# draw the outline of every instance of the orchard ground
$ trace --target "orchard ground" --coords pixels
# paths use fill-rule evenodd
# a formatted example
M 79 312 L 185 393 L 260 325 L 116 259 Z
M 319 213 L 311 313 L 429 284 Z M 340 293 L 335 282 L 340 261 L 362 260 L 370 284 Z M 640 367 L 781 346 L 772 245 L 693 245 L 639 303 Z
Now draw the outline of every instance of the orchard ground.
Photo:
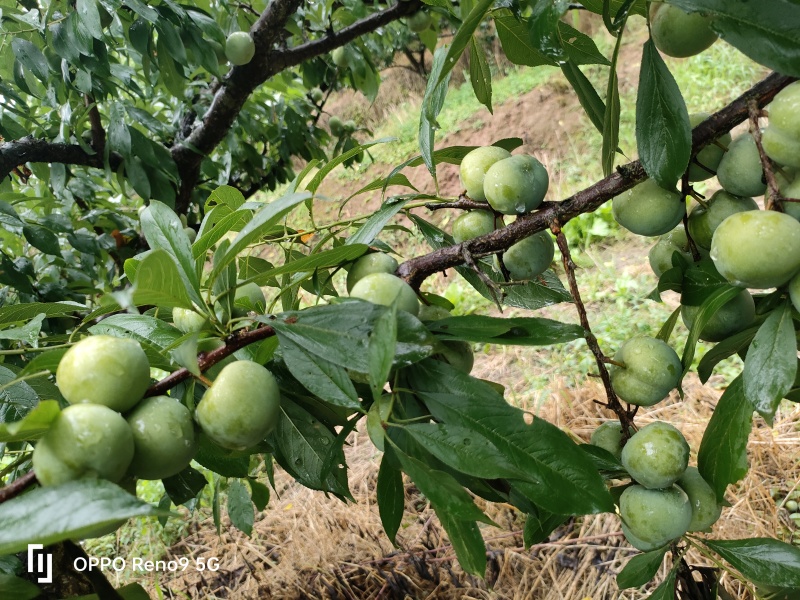
M 219 537 L 211 519 L 210 493 L 206 492 L 198 510 L 183 522 L 171 520 L 166 527 L 134 522 L 110 536 L 89 542 L 92 555 L 148 558 L 219 557 L 222 569 L 214 573 L 137 574 L 132 578 L 170 598 L 405 598 L 644 598 L 647 590 L 619 592 L 613 579 L 634 551 L 622 538 L 618 520 L 610 514 L 568 521 L 545 543 L 526 551 L 522 547 L 522 520 L 511 507 L 482 505 L 503 529 L 484 528 L 490 562 L 485 582 L 463 574 L 430 507 L 412 484 L 406 485 L 406 513 L 398 538 L 402 548 L 393 548 L 383 532 L 375 503 L 376 451 L 363 431 L 352 434 L 347 452 L 350 485 L 357 504 L 347 504 L 306 489 L 281 472 L 276 473 L 276 490 L 266 510 L 258 515 L 251 538 L 228 526 Z M 561 199 L 602 177 L 596 154 L 600 139 L 557 70 L 538 70 L 534 80 L 524 71 L 509 69 L 505 78 L 495 81 L 494 116 L 478 105 L 468 87 L 451 91 L 439 120 L 442 128 L 436 147 L 489 144 L 504 137 L 521 137 L 526 144 L 517 152 L 530 152 L 545 164 L 552 178 L 548 199 Z M 578 246 L 579 282 L 594 331 L 605 351 L 610 354 L 635 333 L 654 335 L 678 303 L 678 298 L 665 294 L 661 305 L 646 299 L 657 282 L 648 265 L 646 239 L 623 235 L 610 217 L 610 202 L 597 213 L 578 218 L 565 229 L 572 244 Z M 604 396 L 598 381 L 588 376 L 595 364 L 583 340 L 552 348 L 476 347 L 475 376 L 508 383 L 507 400 L 550 421 L 585 442 L 594 428 L 610 416 L 593 401 Z M 773 536 L 785 541 L 800 540 L 800 529 L 778 505 L 800 482 L 800 431 L 796 430 L 800 406 L 785 406 L 772 430 L 759 418 L 751 435 L 749 476 L 727 495 L 731 504 L 713 531 L 717 537 Z M 350 91 L 330 100 L 325 110 L 373 131 L 356 134 L 362 140 L 393 136 L 400 141 L 372 148 L 372 161 L 328 178 L 319 192 L 338 202 L 415 153 L 419 103 L 425 81 L 409 71 L 395 67 L 385 72 L 381 94 L 374 106 Z M 719 43 L 696 58 L 669 61 L 691 112 L 716 110 L 766 73 L 724 43 Z M 692 374 L 686 379 L 684 400 L 675 393 L 656 409 L 645 410 L 637 421 L 641 425 L 656 419 L 667 420 L 681 429 L 696 453 L 704 428 L 719 395 L 729 379 L 736 357 L 720 365 L 706 387 Z M 622 98 L 621 148 L 635 148 L 633 114 L 641 37 L 633 35 L 623 44 L 619 75 Z M 443 294 L 456 305 L 455 314 L 497 314 L 495 308 L 452 272 L 428 280 L 424 289 Z M 318 223 L 368 214 L 381 200 L 377 194 L 368 203 L 360 198 L 347 204 L 339 215 L 339 203 L 316 203 Z M 441 194 L 456 195 L 460 190 L 457 167 L 443 164 L 438 171 Z M 423 239 L 400 247 L 389 229 L 380 237 L 407 259 L 428 250 Z M 564 304 L 539 311 L 535 314 L 576 322 L 574 307 Z M 419 190 L 433 189 L 429 173 L 422 167 L 404 172 Z M 425 214 L 447 230 L 457 215 L 451 211 Z M 748 598 L 739 582 L 726 578 L 725 587 L 734 598 Z M 160 484 L 153 483 L 138 490 L 149 501 L 161 497 Z M 670 342 L 678 351 L 683 345 L 687 331 L 679 324 Z M 611 40 L 600 30 L 594 37 L 602 51 L 608 50 Z M 587 74 L 599 85 L 599 68 L 587 68 Z M 705 559 L 694 552 L 691 563 L 703 563 Z M 528 312 L 509 308 L 507 317 Z M 123 573 L 117 583 L 126 582 L 132 573 Z M 711 346 L 700 344 L 698 358 Z M 174 546 L 178 531 L 187 536 Z M 590 239 L 594 241 L 591 251 L 582 245 Z

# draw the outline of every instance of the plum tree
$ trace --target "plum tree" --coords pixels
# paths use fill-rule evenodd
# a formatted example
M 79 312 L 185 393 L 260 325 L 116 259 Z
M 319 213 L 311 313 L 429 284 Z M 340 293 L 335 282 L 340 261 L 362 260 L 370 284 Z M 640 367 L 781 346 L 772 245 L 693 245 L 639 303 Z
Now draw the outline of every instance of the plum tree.
M 117 412 L 101 404 L 80 404 L 68 406 L 60 413 L 46 433 L 36 445 L 33 456 L 33 463 L 39 482 L 44 486 L 57 485 L 69 480 L 86 477 L 97 477 L 116 482 L 124 476 L 134 456 L 134 444 L 132 431 L 125 419 Z
M 697 468 L 689 466 L 676 483 L 687 495 L 691 504 L 692 516 L 687 531 L 704 531 L 711 527 L 720 517 L 722 508 L 718 503 L 716 496 L 710 485 L 705 481 Z
M 548 231 L 543 231 L 525 238 L 511 246 L 503 255 L 503 262 L 513 280 L 531 280 L 540 275 L 549 267 L 553 260 L 555 252 L 553 240 Z
M 716 230 L 713 237 L 710 255 L 719 273 L 734 285 L 750 288 L 766 289 L 786 284 L 800 269 L 800 222 L 785 214 L 774 211 L 748 211 L 734 214 L 723 221 Z
M 619 460 L 622 452 L 624 438 L 622 425 L 619 420 L 610 420 L 604 422 L 593 431 L 590 440 L 591 444 L 602 448 L 606 450 Z
M 689 166 L 688 173 L 688 181 L 693 182 L 704 181 L 714 176 L 725 152 L 732 140 L 730 133 L 727 132 L 702 149 L 695 155 L 694 160 Z M 695 127 L 708 118 L 711 114 L 704 112 L 690 114 L 689 118 L 691 127 Z
M 800 168 L 800 86 L 796 81 L 782 90 L 777 94 L 769 107 L 769 124 L 762 135 L 762 141 L 765 153 L 776 162 L 789 167 Z
M 215 443 L 224 448 L 235 450 L 243 450 L 261 442 L 277 424 L 280 414 L 280 392 L 275 378 L 270 371 L 261 365 L 247 360 L 238 360 L 224 367 L 211 385 L 206 391 L 196 409 L 195 418 L 204 433 Z
M 133 435 L 134 453 L 128 472 L 139 479 L 163 479 L 177 474 L 189 465 L 197 450 L 197 441 L 191 412 L 176 399 L 165 396 L 155 396 L 143 400 L 128 414 L 126 419 Z
M 365 254 L 355 262 L 348 273 L 347 278 L 346 285 L 348 293 L 351 292 L 356 283 L 368 275 L 374 273 L 394 273 L 398 265 L 397 260 L 388 254 L 380 252 Z
M 640 336 L 629 339 L 621 346 L 614 357 L 615 364 L 610 370 L 610 380 L 616 394 L 626 402 L 640 406 L 650 406 L 664 399 L 680 380 L 682 369 L 680 360 L 674 350 L 664 342 L 658 339 L 645 336 Z
M 729 146 L 727 151 L 720 162 L 717 171 L 717 177 L 721 186 L 728 192 L 737 196 L 758 196 L 764 194 L 766 187 L 762 165 L 757 146 L 753 137 L 750 133 L 744 133 L 733 140 Z
M 466 212 L 458 217 L 454 222 L 452 228 L 452 234 L 455 242 L 460 243 L 490 233 L 496 229 L 496 217 L 491 212 L 480 210 Z
M 485 198 L 493 209 L 503 214 L 511 215 L 528 213 L 540 205 L 546 194 L 549 184 L 549 177 L 545 168 L 535 157 L 528 155 L 517 155 L 495 162 L 486 172 L 483 184 Z
M 392 274 L 383 272 L 374 272 L 366 275 L 355 283 L 350 293 L 351 297 L 386 306 L 390 306 L 397 301 L 398 308 L 414 315 L 418 314 L 420 305 L 416 293 L 406 282 Z
M 247 64 L 251 61 L 255 54 L 255 44 L 249 32 L 239 31 L 231 33 L 227 38 L 225 45 L 225 55 L 232 64 L 239 66 Z
M 473 200 L 485 202 L 484 179 L 490 167 L 498 161 L 511 157 L 510 152 L 497 146 L 488 146 L 474 149 L 463 157 L 460 166 L 460 179 L 468 197 Z
M 119 412 L 130 410 L 142 397 L 150 382 L 150 368 L 147 357 L 138 342 L 131 339 L 102 335 L 93 335 L 83 339 L 69 349 L 59 363 L 56 373 L 56 382 L 61 393 L 70 404 L 88 403 L 104 405 Z
M 671 485 L 663 489 L 649 489 L 639 485 L 634 485 L 625 489 L 620 498 L 620 515 L 623 522 L 636 539 L 656 547 L 662 546 L 687 532 L 692 519 L 692 508 L 687 494 L 677 486 Z
M 746 290 L 742 290 L 738 295 L 718 309 L 702 329 L 699 336 L 702 340 L 712 342 L 719 342 L 747 328 L 753 323 L 755 316 L 755 303 L 751 294 Z M 699 306 L 681 305 L 681 316 L 686 327 L 691 329 L 700 307 Z
M 686 205 L 679 192 L 667 190 L 661 187 L 651 178 L 622 194 L 615 197 L 612 202 L 612 210 L 615 220 L 622 226 L 634 233 L 647 236 L 653 236 L 665 234 L 676 227 L 681 221 L 686 212 Z
M 683 225 L 680 225 L 668 233 L 660 237 L 657 242 L 650 250 L 648 254 L 649 263 L 655 275 L 659 277 L 673 266 L 672 261 L 673 253 L 678 252 L 684 258 L 687 263 L 692 262 L 693 258 L 691 253 L 688 239 Z
M 695 13 L 687 13 L 680 8 L 657 0 L 650 5 L 650 30 L 653 41 L 658 49 L 669 56 L 681 58 L 692 56 L 698 54 L 709 47 L 716 41 L 718 36 L 710 27 L 711 22 L 708 17 Z
M 688 215 L 688 227 L 689 233 L 696 244 L 706 249 L 710 249 L 714 232 L 721 222 L 734 213 L 759 209 L 758 205 L 752 198 L 733 195 L 723 190 L 718 190 L 703 204 L 697 204 Z
M 687 469 L 689 457 L 689 446 L 681 432 L 669 423 L 657 421 L 645 426 L 632 436 L 622 449 L 621 462 L 633 479 L 642 486 L 649 489 L 660 489 L 667 488 L 678 480 Z

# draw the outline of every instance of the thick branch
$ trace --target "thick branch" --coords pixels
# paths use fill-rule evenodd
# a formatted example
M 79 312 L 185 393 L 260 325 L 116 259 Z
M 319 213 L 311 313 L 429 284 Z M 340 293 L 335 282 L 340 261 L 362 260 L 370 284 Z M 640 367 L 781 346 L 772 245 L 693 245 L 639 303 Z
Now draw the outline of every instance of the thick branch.
M 87 154 L 79 145 L 53 142 L 28 136 L 14 141 L 0 143 L 0 180 L 5 179 L 15 168 L 28 162 L 37 163 L 60 163 L 103 168 L 103 159 L 101 153 Z M 112 169 L 116 169 L 121 162 L 121 158 L 113 154 L 110 158 Z
M 312 58 L 331 51 L 401 17 L 417 11 L 421 4 L 416 0 L 409 2 L 401 1 L 386 10 L 376 13 L 325 37 L 291 48 L 274 48 L 275 43 L 282 38 L 287 20 L 302 4 L 302 0 L 273 0 L 250 31 L 256 46 L 256 55 L 250 63 L 233 68 L 219 87 L 212 102 L 201 123 L 183 143 L 177 144 L 171 150 L 181 177 L 181 184 L 176 201 L 176 210 L 183 213 L 188 206 L 191 194 L 198 180 L 201 161 L 223 140 L 250 94 L 272 76 Z
M 397 274 L 417 289 L 428 276 L 463 263 L 463 246 L 467 247 L 472 256 L 481 256 L 502 251 L 524 238 L 548 228 L 551 222 L 565 223 L 578 215 L 594 211 L 607 201 L 643 181 L 647 176 L 640 162 L 635 161 L 619 167 L 616 172 L 561 202 L 544 202 L 541 208 L 532 214 L 521 216 L 514 222 L 489 234 L 406 261 L 398 267 Z M 773 73 L 725 107 L 698 125 L 692 132 L 693 154 L 749 117 L 748 104 L 753 100 L 759 108 L 767 105 L 781 89 L 797 79 Z

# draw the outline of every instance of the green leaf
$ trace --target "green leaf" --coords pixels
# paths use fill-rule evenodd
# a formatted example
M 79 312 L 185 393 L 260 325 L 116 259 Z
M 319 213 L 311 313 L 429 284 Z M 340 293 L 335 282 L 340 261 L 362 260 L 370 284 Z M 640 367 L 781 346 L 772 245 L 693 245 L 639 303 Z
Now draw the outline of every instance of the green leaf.
M 748 472 L 747 451 L 747 442 L 751 429 L 754 406 L 745 398 L 741 376 L 737 376 L 720 398 L 705 430 L 698 454 L 698 467 L 702 476 L 711 486 L 720 502 L 724 500 L 724 494 L 728 484 L 739 482 Z
M 401 471 L 390 464 L 389 460 L 384 456 L 381 461 L 377 481 L 377 503 L 382 524 L 387 535 L 391 542 L 396 545 L 396 536 L 402 521 L 405 502 L 405 495 Z
M 20 36 L 14 36 L 11 42 L 11 47 L 14 57 L 29 71 L 40 81 L 45 84 L 49 83 L 50 72 L 47 60 L 42 52 L 36 45 Z
M 679 287 L 676 291 L 681 291 L 681 305 L 700 306 L 713 292 L 730 285 L 728 281 L 718 272 L 713 262 L 709 259 L 703 259 L 699 261 L 691 263 L 688 267 L 682 270 L 683 278 Z
M 418 137 L 421 155 L 432 177 L 436 182 L 436 170 L 433 156 L 435 145 L 435 132 L 438 126 L 436 119 L 443 106 L 449 83 L 449 73 L 440 83 L 439 76 L 446 67 L 446 60 L 447 46 L 442 46 L 435 51 L 431 70 L 424 95 L 420 117 Z
M 532 546 L 543 542 L 548 539 L 551 533 L 569 518 L 565 515 L 558 515 L 540 509 L 535 513 L 530 513 L 527 515 L 523 530 L 523 543 L 526 549 Z
M 247 477 L 249 469 L 249 456 L 240 452 L 224 449 L 216 445 L 204 434 L 198 435 L 198 451 L 194 458 L 197 463 L 210 470 L 224 477 L 244 478 Z
M 263 231 L 268 229 L 277 223 L 296 206 L 312 196 L 307 191 L 302 193 L 288 194 L 276 200 L 265 204 L 262 208 L 258 209 L 253 217 L 241 230 L 231 244 L 224 258 L 219 264 L 215 265 L 209 276 L 212 281 L 217 277 L 222 269 L 235 260 L 238 255 L 250 244 L 257 240 Z
M 335 267 L 358 258 L 368 251 L 369 247 L 365 244 L 352 244 L 338 247 L 309 255 L 299 259 L 290 261 L 283 265 L 261 273 L 254 281 L 260 284 L 281 275 L 313 271 Z
M 103 334 L 134 339 L 140 343 L 147 356 L 151 366 L 165 370 L 171 370 L 173 364 L 169 356 L 167 349 L 173 346 L 177 340 L 183 336 L 182 332 L 171 325 L 159 319 L 145 315 L 117 314 L 109 317 L 90 327 L 89 331 L 93 334 Z
M 37 406 L 39 398 L 35 390 L 26 382 L 22 381 L 9 386 L 9 384 L 17 379 L 17 374 L 8 368 L 0 366 L 0 419 L 0 423 L 6 423 L 19 421 Z
M 662 548 L 640 554 L 631 558 L 616 578 L 619 589 L 624 589 L 640 587 L 652 580 L 663 562 L 668 546 Z
M 577 65 L 570 61 L 560 63 L 563 74 L 575 92 L 581 105 L 592 123 L 601 134 L 603 133 L 603 122 L 605 111 L 605 105 L 590 81 L 580 70 Z
M 717 311 L 741 293 L 741 288 L 727 285 L 718 288 L 705 299 L 696 315 L 688 336 L 681 361 L 683 366 L 683 376 L 689 371 L 694 358 L 697 343 L 701 332 Z
M 40 597 L 42 593 L 40 589 L 34 583 L 13 575 L 4 573 L 0 573 L 0 597 L 16 600 L 30 600 Z
M 451 338 L 474 342 L 508 345 L 531 346 L 549 345 L 569 342 L 584 337 L 584 329 L 579 325 L 563 323 L 545 318 L 525 317 L 499 318 L 482 315 L 466 315 L 446 318 L 429 324 L 430 331 L 444 338 Z
M 613 502 L 600 475 L 589 458 L 569 437 L 556 427 L 540 418 L 534 418 L 531 425 L 526 424 L 523 411 L 510 405 L 489 385 L 438 361 L 426 360 L 409 370 L 410 387 L 439 421 L 471 429 L 493 443 L 519 472 L 527 474 L 525 480 L 533 484 L 525 488 L 535 495 L 530 499 L 549 511 L 559 514 L 588 514 L 613 511 Z
M 123 586 L 115 591 L 123 600 L 151 600 L 149 595 L 142 586 L 136 583 Z M 91 594 L 91 595 L 76 597 L 71 600 L 104 600 L 96 594 Z
M 567 61 L 567 57 L 558 33 L 558 23 L 568 9 L 568 3 L 564 0 L 541 0 L 532 5 L 532 11 L 529 21 L 529 38 L 532 42 L 534 47 L 542 54 L 559 64 Z
M 251 478 L 248 480 L 251 492 L 251 498 L 256 510 L 261 511 L 265 510 L 269 502 L 270 496 L 269 488 L 265 485 Z
M 75 4 L 76 11 L 79 17 L 79 26 L 91 36 L 97 39 L 102 39 L 103 34 L 102 29 L 100 15 L 97 6 L 96 0 L 77 0 Z
M 57 486 L 37 488 L 21 496 L 12 499 L 0 505 L 0 554 L 11 554 L 26 550 L 28 544 L 39 543 L 46 546 L 63 540 L 79 538 L 95 530 L 132 517 L 145 516 L 175 516 L 167 511 L 160 510 L 130 494 L 115 484 L 101 479 L 81 479 Z
M 470 59 L 469 63 L 470 71 L 470 79 L 476 97 L 492 114 L 492 89 L 491 72 L 482 48 L 479 45 L 475 37 L 470 37 Z
M 159 250 L 150 251 L 139 264 L 134 278 L 134 302 L 138 305 L 152 304 L 166 308 L 180 307 L 185 308 L 193 308 L 191 296 L 199 293 L 192 289 L 188 291 L 180 271 L 173 258 L 164 250 Z M 203 304 L 201 299 L 199 306 Z
M 697 371 L 702 383 L 706 383 L 710 377 L 714 368 L 718 363 L 748 347 L 752 341 L 758 329 L 757 327 L 753 327 L 738 333 L 718 343 L 703 356 L 698 365 Z
M 771 425 L 776 411 L 781 400 L 791 389 L 797 373 L 797 341 L 794 330 L 791 304 L 787 301 L 780 307 L 773 310 L 761 326 L 753 339 L 746 356 L 743 372 L 744 392 L 746 397 L 760 415 Z
M 26 440 L 34 440 L 39 438 L 49 429 L 51 424 L 60 413 L 59 403 L 54 400 L 43 400 L 21 420 L 7 423 L 0 423 L 0 443 L 5 443 Z
M 171 477 L 162 480 L 165 491 L 172 503 L 178 506 L 186 503 L 196 498 L 208 483 L 205 476 L 203 474 L 191 467 L 187 467 L 179 473 Z
M 230 483 L 227 492 L 227 508 L 229 517 L 233 526 L 245 533 L 248 537 L 251 535 L 255 517 L 255 511 L 247 487 L 241 482 L 237 480 Z
M 374 213 L 370 216 L 358 230 L 348 237 L 345 243 L 347 246 L 359 244 L 371 244 L 390 219 L 400 211 L 409 199 L 403 198 L 392 198 L 386 202 Z
M 792 545 L 769 538 L 750 538 L 737 540 L 703 540 L 704 545 L 714 551 L 738 570 L 749 580 L 758 584 L 800 590 L 800 549 Z
M 0 325 L 24 321 L 27 321 L 39 314 L 43 314 L 47 317 L 54 317 L 68 315 L 77 312 L 81 312 L 86 310 L 86 306 L 76 302 L 52 302 L 48 303 L 36 302 L 31 303 L 17 304 L 0 307 Z
M 670 316 L 661 328 L 656 336 L 656 338 L 668 343 L 678 318 L 680 317 L 681 307 L 679 306 L 672 312 Z
M 449 79 L 449 75 L 473 37 L 474 33 L 486 15 L 495 0 L 478 0 L 472 7 L 469 13 L 463 20 L 451 42 L 446 55 L 443 66 L 440 70 L 436 72 L 436 85 L 437 87 Z M 432 70 L 431 75 L 435 72 Z
M 311 193 L 315 193 L 326 176 L 342 163 L 368 149 L 378 144 L 386 143 L 394 140 L 394 138 L 383 138 L 358 145 L 337 157 L 320 168 L 305 188 Z
M 607 58 L 601 54 L 593 40 L 588 36 L 575 29 L 563 21 L 558 21 L 558 31 L 564 48 L 569 58 L 569 61 L 576 65 L 600 64 L 599 65 L 609 66 L 610 64 Z
M 368 370 L 370 385 L 374 399 L 380 397 L 393 365 L 397 340 L 397 305 L 395 302 L 391 307 L 377 318 L 370 336 L 367 349 L 368 359 Z
M 528 32 L 529 28 L 527 19 L 519 19 L 506 7 L 493 11 L 492 15 L 500 42 L 507 59 L 514 64 L 534 67 L 544 65 L 556 66 L 556 61 L 547 57 L 532 45 Z
M 586 0 L 581 2 L 584 8 L 596 14 L 602 15 L 605 0 Z M 643 16 L 647 15 L 646 0 L 636 0 L 631 8 L 631 13 Z M 610 10 L 612 14 L 616 14 L 622 7 L 626 0 L 610 0 Z
M 646 600 L 672 600 L 675 596 L 675 588 L 676 574 L 675 570 L 672 570 L 664 581 L 648 596 Z
M 46 228 L 38 225 L 26 224 L 22 229 L 25 239 L 33 246 L 46 254 L 57 256 L 61 256 L 61 252 L 58 238 L 53 232 Z
M 675 185 L 687 168 L 691 153 L 692 141 L 688 112 L 682 95 L 678 86 L 651 39 L 644 43 L 636 107 L 636 135 L 638 152 L 645 171 L 664 189 L 674 189 Z
M 617 69 L 617 63 L 624 31 L 619 31 L 615 45 L 611 62 L 606 94 L 606 106 L 604 114 L 602 135 L 603 139 L 601 155 L 601 162 L 604 175 L 609 176 L 613 170 L 619 139 L 620 102 Z
M 25 324 L 18 327 L 14 327 L 0 330 L 0 340 L 9 340 L 20 341 L 37 349 L 42 326 L 45 316 L 43 313 L 31 319 Z
M 800 77 L 800 40 L 797 35 L 797 24 L 800 20 L 800 5 L 790 0 L 761 0 L 757 3 L 745 2 L 732 2 L 725 0 L 670 0 L 670 3 L 690 12 L 700 12 L 711 18 L 711 26 L 724 40 L 755 61 L 772 69 L 790 76 Z
M 438 517 L 449 538 L 461 566 L 466 572 L 482 578 L 485 576 L 487 560 L 485 543 L 476 522 L 458 519 L 450 513 L 442 509 L 435 509 Z

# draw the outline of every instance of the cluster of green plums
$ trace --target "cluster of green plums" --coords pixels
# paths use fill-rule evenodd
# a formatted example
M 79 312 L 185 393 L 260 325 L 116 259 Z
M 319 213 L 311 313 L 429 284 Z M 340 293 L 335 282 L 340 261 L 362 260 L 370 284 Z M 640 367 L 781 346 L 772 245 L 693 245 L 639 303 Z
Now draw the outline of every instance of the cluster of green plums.
M 631 545 L 643 551 L 649 551 L 665 546 L 690 531 L 705 531 L 717 521 L 721 513 L 721 507 L 712 488 L 703 478 L 697 468 L 688 466 L 690 449 L 682 433 L 669 423 L 655 421 L 636 432 L 624 443 L 625 438 L 620 421 L 607 421 L 600 425 L 591 435 L 591 443 L 608 451 L 621 462 L 633 481 L 622 493 L 619 499 L 619 509 L 624 535 Z
M 502 215 L 520 215 L 527 214 L 541 205 L 549 186 L 549 176 L 544 166 L 533 156 L 522 154 L 513 156 L 505 149 L 495 146 L 478 147 L 465 155 L 460 166 L 460 178 L 467 195 L 471 200 L 488 203 L 487 209 L 472 210 L 461 215 L 453 222 L 452 232 L 455 242 L 460 243 L 490 233 L 504 224 Z M 502 261 L 513 280 L 529 280 L 538 277 L 550 266 L 554 256 L 554 243 L 548 231 L 541 231 L 519 241 L 503 253 Z
M 800 527 L 800 498 L 800 489 L 794 489 L 788 493 L 776 487 L 770 490 L 771 497 L 775 500 L 779 507 L 783 508 L 789 513 L 789 517 L 796 527 Z M 789 487 L 797 487 L 791 482 L 786 482 Z
M 353 134 L 357 130 L 357 126 L 354 120 L 350 119 L 343 121 L 337 116 L 331 116 L 328 123 L 331 134 L 337 137 L 342 137 Z
M 163 479 L 177 474 L 187 467 L 198 450 L 198 427 L 213 442 L 224 448 L 240 450 L 260 443 L 278 421 L 280 396 L 276 380 L 265 367 L 250 361 L 232 361 L 220 370 L 213 383 L 205 392 L 194 414 L 177 399 L 164 395 L 143 398 L 150 382 L 150 366 L 141 345 L 135 340 L 104 335 L 93 335 L 83 339 L 70 348 L 60 361 L 56 374 L 58 388 L 68 403 L 33 449 L 33 465 L 38 481 L 46 487 L 81 478 L 101 478 L 116 482 L 137 479 Z

